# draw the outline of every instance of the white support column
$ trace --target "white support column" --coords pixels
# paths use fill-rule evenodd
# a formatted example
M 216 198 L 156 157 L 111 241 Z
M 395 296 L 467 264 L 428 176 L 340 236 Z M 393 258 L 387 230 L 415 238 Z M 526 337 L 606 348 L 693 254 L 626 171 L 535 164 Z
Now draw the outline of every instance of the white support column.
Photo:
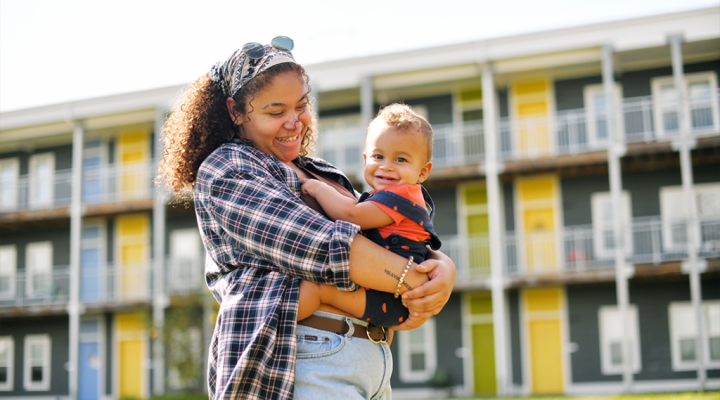
M 153 208 L 153 261 L 154 273 L 153 302 L 153 321 L 155 329 L 155 334 L 153 340 L 153 384 L 152 393 L 156 396 L 164 394 L 165 390 L 165 355 L 162 331 L 164 324 L 165 309 L 169 303 L 165 289 L 165 242 L 166 220 L 166 208 L 167 199 L 164 189 L 156 186 Z M 166 111 L 163 107 L 156 110 L 155 125 L 155 156 L 154 163 L 156 171 L 164 150 L 162 142 L 162 128 L 165 121 Z
M 628 318 L 629 292 L 628 287 L 628 271 L 625 260 L 625 244 L 627 240 L 624 236 L 623 224 L 631 223 L 631 221 L 622 221 L 623 214 L 621 197 L 622 189 L 621 166 L 620 159 L 625 153 L 625 147 L 623 133 L 618 130 L 616 106 L 620 106 L 615 104 L 613 55 L 612 45 L 605 45 L 602 49 L 602 78 L 608 113 L 608 135 L 610 139 L 608 150 L 608 161 L 610 188 L 613 212 L 613 232 L 615 248 L 615 264 L 616 294 L 617 302 L 623 324 L 622 356 L 623 366 L 623 385 L 625 393 L 629 393 L 633 384 L 633 354 L 630 342 L 630 322 Z
M 490 283 L 492 300 L 496 382 L 497 396 L 504 396 L 508 394 L 509 386 L 509 368 L 507 348 L 507 330 L 505 318 L 505 290 L 503 274 L 503 225 L 501 214 L 499 175 L 502 166 L 498 163 L 497 126 L 497 110 L 495 102 L 495 93 L 493 71 L 490 63 L 484 63 L 482 71 L 482 98 L 484 119 L 483 123 L 485 152 L 484 170 L 486 178 L 487 202 L 488 206 L 491 273 Z
M 80 254 L 82 219 L 82 171 L 84 126 L 80 123 L 75 121 L 73 132 L 72 159 L 72 176 L 70 218 L 71 216 L 70 237 L 70 295 L 68 307 L 69 325 L 69 399 L 74 400 L 78 399 L 79 369 L 79 336 L 80 316 L 83 312 L 80 302 Z
M 703 333 L 702 292 L 698 262 L 698 240 L 697 236 L 698 226 L 696 203 L 693 192 L 693 177 L 691 151 L 696 145 L 695 140 L 691 137 L 689 116 L 685 114 L 685 87 L 681 45 L 683 40 L 682 36 L 670 36 L 668 40 L 671 48 L 672 66 L 675 88 L 678 100 L 678 119 L 680 130 L 680 138 L 673 143 L 673 148 L 679 151 L 683 192 L 688 209 L 687 228 L 687 247 L 688 259 L 687 264 L 689 272 L 692 305 L 696 315 L 696 324 L 697 334 L 696 347 L 698 390 L 704 390 L 706 383 L 706 372 L 704 360 L 705 352 L 705 344 L 702 339 Z
M 369 124 L 375 116 L 374 105 L 374 99 L 373 76 L 367 76 L 362 78 L 360 88 L 361 124 L 361 129 L 367 129 Z M 363 168 L 362 166 L 358 168 L 357 176 L 359 180 L 363 183 L 364 190 L 369 190 L 371 189 L 364 180 L 363 176 Z

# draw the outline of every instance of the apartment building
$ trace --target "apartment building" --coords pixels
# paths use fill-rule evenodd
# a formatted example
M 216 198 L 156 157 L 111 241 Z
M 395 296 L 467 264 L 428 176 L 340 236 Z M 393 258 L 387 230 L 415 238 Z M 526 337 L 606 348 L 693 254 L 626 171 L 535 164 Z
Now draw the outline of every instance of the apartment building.
M 365 126 L 381 106 L 402 100 L 427 117 L 435 130 L 433 171 L 426 185 L 436 204 L 434 225 L 459 270 L 455 293 L 443 311 L 417 330 L 398 333 L 392 345 L 395 367 L 392 384 L 395 398 L 433 398 L 444 392 L 462 395 L 585 394 L 720 389 L 720 23 L 720 7 L 704 9 L 331 62 L 308 66 L 320 127 L 315 154 L 339 166 L 360 190 Z M 179 86 L 1 113 L 0 118 L 0 397 L 63 397 L 85 399 L 141 398 L 202 387 L 202 376 L 193 378 L 187 364 L 202 365 L 212 326 L 213 307 L 203 286 L 203 252 L 192 209 L 172 204 L 152 183 L 161 148 L 158 133 Z M 163 326 L 183 327 L 171 335 Z

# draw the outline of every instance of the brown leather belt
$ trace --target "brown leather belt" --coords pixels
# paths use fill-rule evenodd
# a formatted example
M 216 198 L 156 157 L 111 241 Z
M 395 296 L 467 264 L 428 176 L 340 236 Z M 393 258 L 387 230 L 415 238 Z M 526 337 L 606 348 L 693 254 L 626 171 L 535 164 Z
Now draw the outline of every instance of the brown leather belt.
M 298 324 L 322 330 L 333 332 L 339 334 L 346 334 L 349 330 L 349 326 L 345 321 L 323 317 L 315 315 L 311 315 L 311 316 L 298 322 Z M 386 342 L 387 338 L 387 332 L 384 327 L 368 326 L 364 326 L 353 323 L 354 329 L 352 336 L 371 340 L 374 343 L 379 343 Z

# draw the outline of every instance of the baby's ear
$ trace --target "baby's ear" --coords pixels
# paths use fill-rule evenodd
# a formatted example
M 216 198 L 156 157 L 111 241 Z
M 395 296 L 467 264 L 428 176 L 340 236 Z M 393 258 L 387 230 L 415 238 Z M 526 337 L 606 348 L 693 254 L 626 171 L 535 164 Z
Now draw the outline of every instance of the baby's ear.
M 425 181 L 428 177 L 432 168 L 433 164 L 431 161 L 428 161 L 422 168 L 419 175 L 418 179 L 418 183 L 421 183 Z
M 363 155 L 364 165 L 365 165 L 367 161 L 367 154 L 364 152 L 363 151 Z

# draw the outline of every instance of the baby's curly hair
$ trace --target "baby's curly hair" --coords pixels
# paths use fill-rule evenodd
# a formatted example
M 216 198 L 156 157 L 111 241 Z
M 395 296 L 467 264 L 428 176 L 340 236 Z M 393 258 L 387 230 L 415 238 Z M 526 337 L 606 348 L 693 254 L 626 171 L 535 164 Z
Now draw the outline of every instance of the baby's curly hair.
M 418 114 L 408 105 L 401 103 L 394 103 L 381 109 L 369 125 L 368 129 L 368 133 L 373 130 L 380 129 L 386 126 L 400 131 L 408 131 L 414 129 L 418 131 L 426 141 L 427 149 L 427 160 L 432 159 L 433 149 L 433 130 L 431 125 L 425 118 Z
M 160 186 L 163 182 L 170 191 L 178 197 L 187 201 L 192 195 L 192 188 L 195 182 L 198 169 L 203 161 L 219 146 L 232 140 L 239 132 L 239 127 L 231 120 L 226 103 L 226 97 L 208 75 L 203 75 L 190 85 L 180 97 L 167 118 L 162 130 L 164 145 L 164 153 L 160 163 L 156 183 Z M 244 113 L 255 95 L 272 82 L 277 75 L 290 71 L 298 73 L 302 78 L 309 93 L 309 79 L 303 67 L 294 63 L 282 63 L 269 68 L 248 82 L 234 97 L 236 104 L 235 112 Z M 303 138 L 300 155 L 310 155 L 313 151 L 315 131 L 315 117 L 308 127 Z

